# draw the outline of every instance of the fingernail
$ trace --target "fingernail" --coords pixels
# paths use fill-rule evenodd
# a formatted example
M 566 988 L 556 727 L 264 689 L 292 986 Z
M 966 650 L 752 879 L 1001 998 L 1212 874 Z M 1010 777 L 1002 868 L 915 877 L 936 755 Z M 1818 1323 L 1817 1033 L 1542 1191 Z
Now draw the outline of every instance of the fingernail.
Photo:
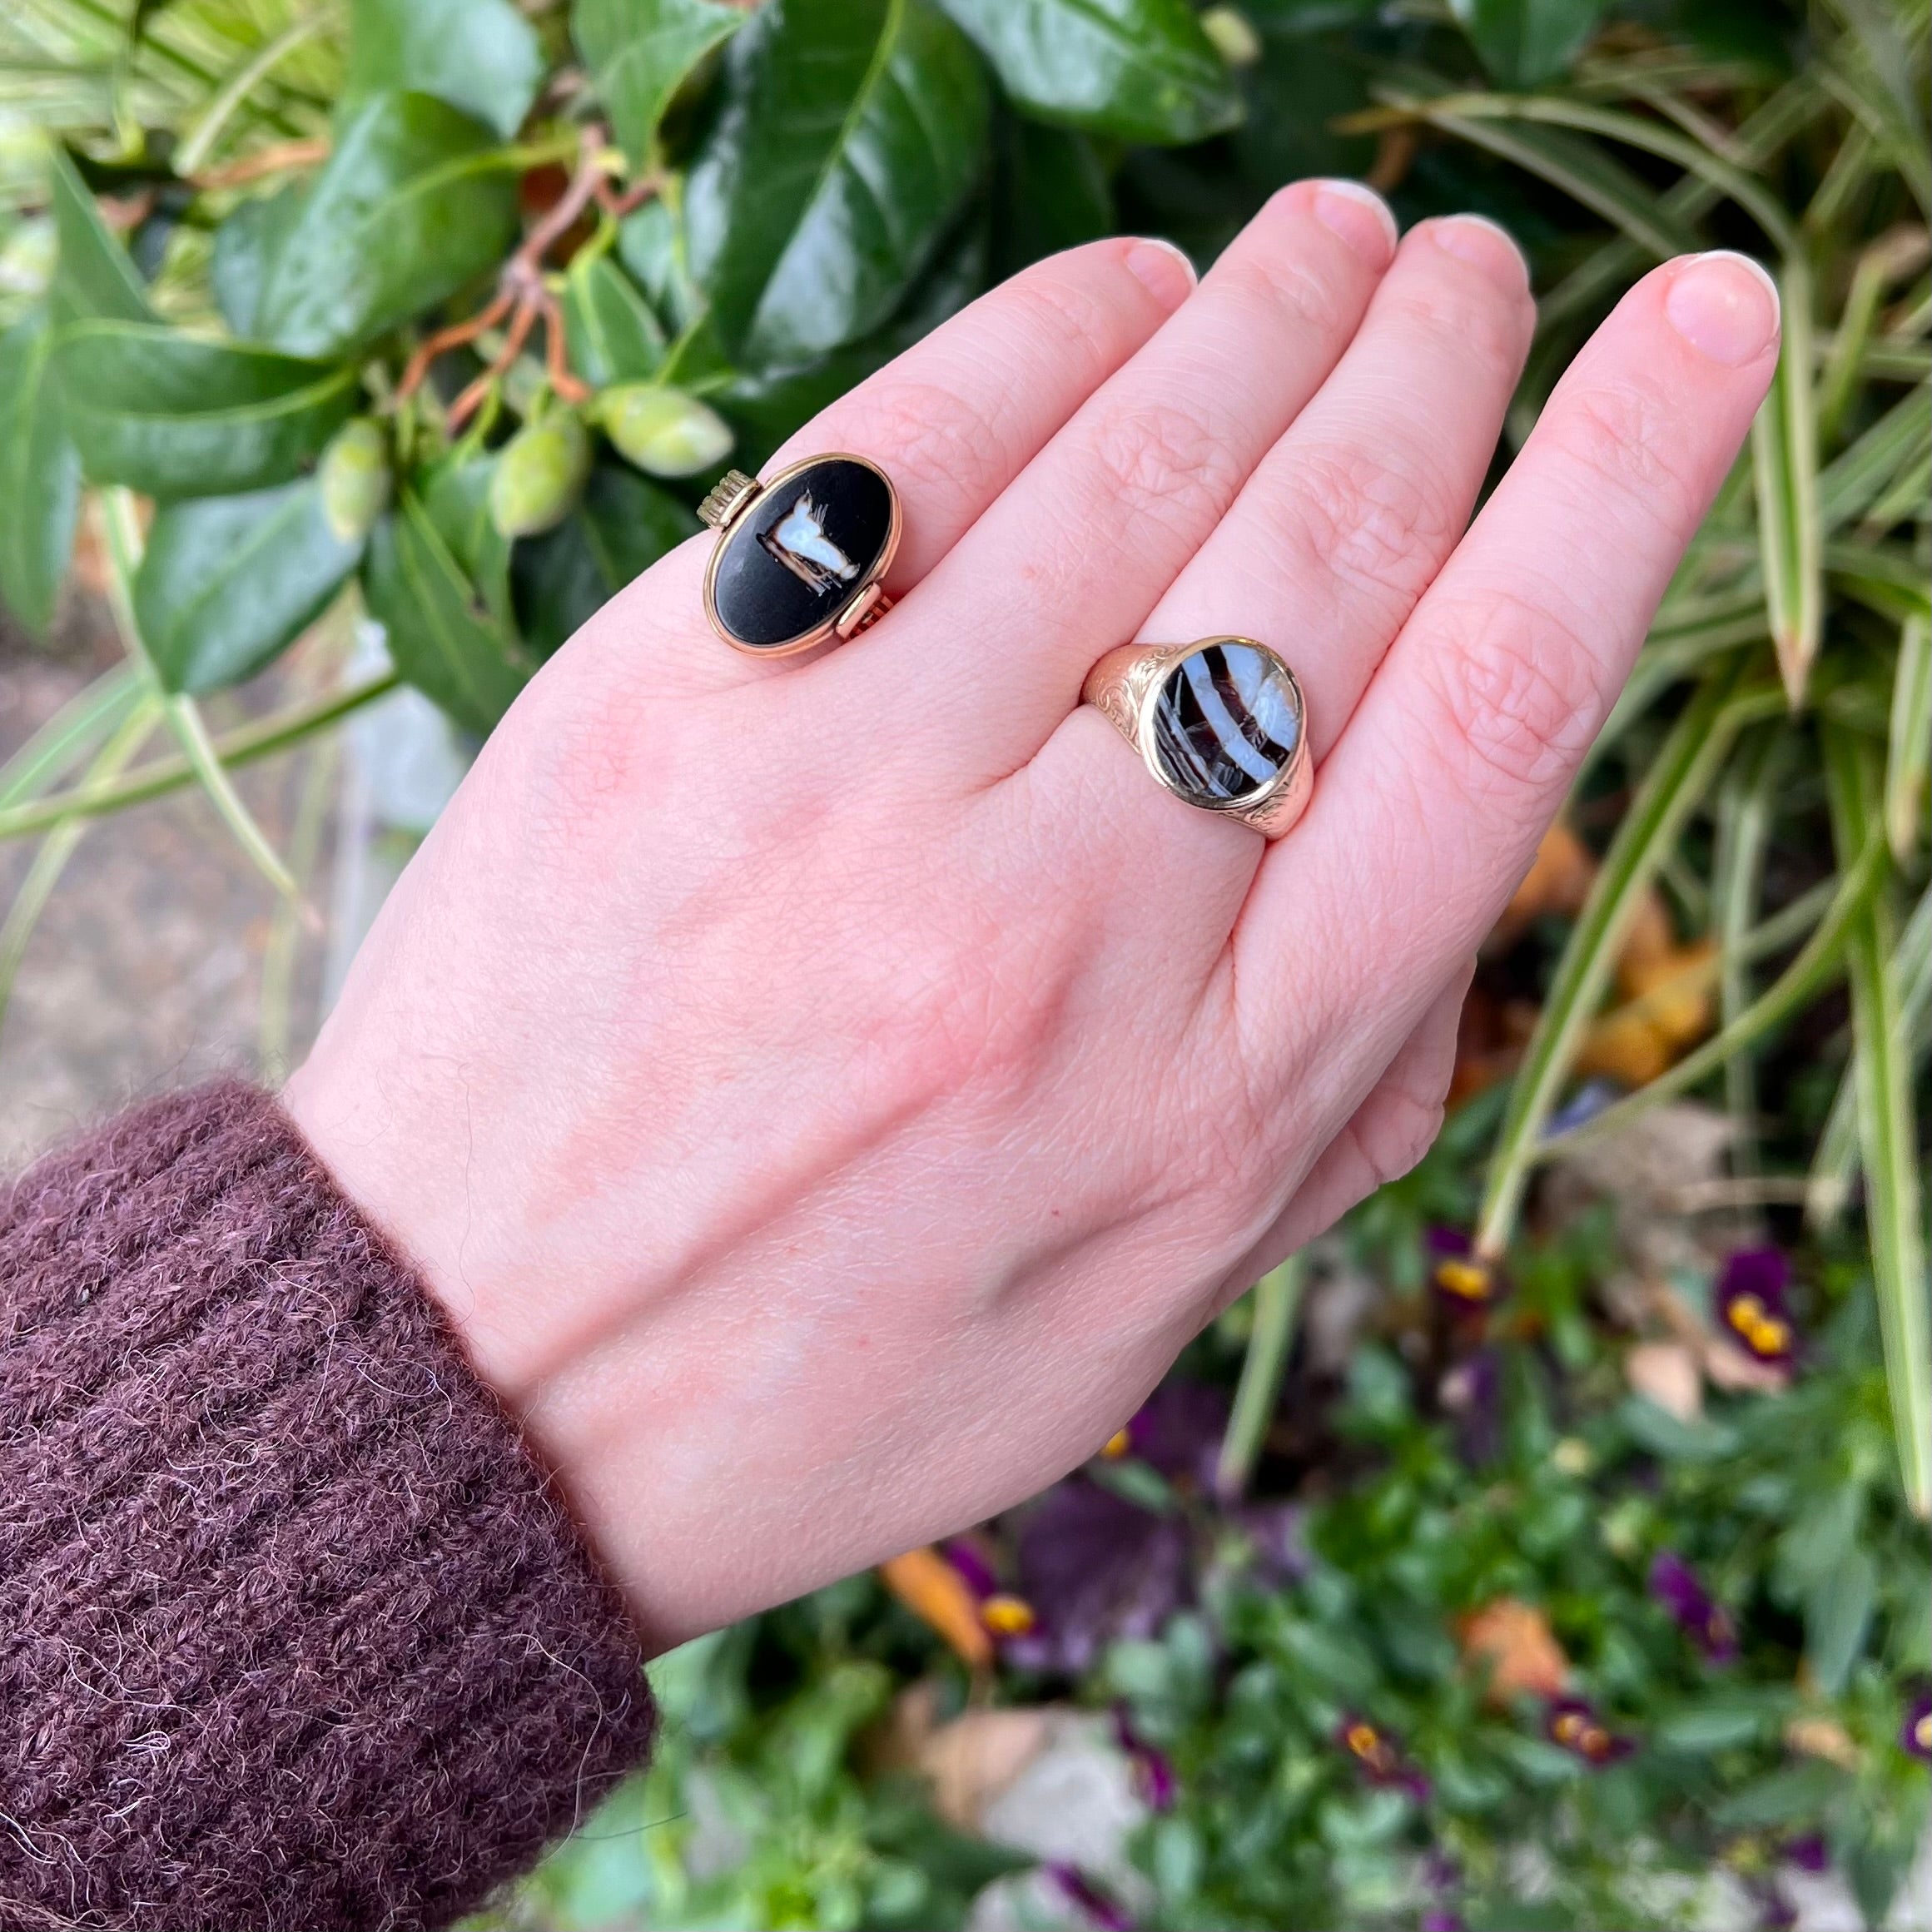
M 1454 256 L 1474 266 L 1498 282 L 1515 288 L 1528 287 L 1527 264 L 1517 242 L 1500 224 L 1479 214 L 1463 213 L 1432 222 L 1429 231 L 1437 245 Z
M 1781 308 L 1776 285 L 1764 266 L 1749 256 L 1731 251 L 1715 251 L 1691 258 L 1679 267 L 1665 296 L 1664 309 L 1670 323 L 1691 345 L 1711 360 L 1734 368 L 1754 360 L 1777 340 Z
M 1317 184 L 1310 206 L 1316 218 L 1342 239 L 1375 271 L 1386 267 L 1394 253 L 1398 236 L 1395 218 L 1383 197 L 1363 184 L 1348 179 L 1329 179 Z
M 1165 310 L 1178 308 L 1195 287 L 1199 278 L 1190 260 L 1176 245 L 1160 238 L 1136 239 L 1125 254 L 1125 263 Z

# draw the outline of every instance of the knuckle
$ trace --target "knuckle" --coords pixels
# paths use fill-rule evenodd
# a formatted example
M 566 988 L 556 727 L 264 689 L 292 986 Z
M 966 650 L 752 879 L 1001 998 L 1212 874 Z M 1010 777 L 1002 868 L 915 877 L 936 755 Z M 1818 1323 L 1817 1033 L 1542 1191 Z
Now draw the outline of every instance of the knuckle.
M 1607 488 L 1619 504 L 1648 520 L 1686 528 L 1702 512 L 1700 494 L 1671 456 L 1678 440 L 1676 422 L 1661 399 L 1641 385 L 1599 385 L 1582 389 L 1546 416 L 1547 432 L 1558 455 L 1581 470 L 1587 489 L 1599 496 Z
M 932 496 L 951 496 L 981 502 L 996 494 L 1015 468 L 998 413 L 975 403 L 952 385 L 936 380 L 914 383 L 896 382 L 867 400 L 858 427 L 860 446 L 878 449 L 905 484 Z
M 1507 296 L 1491 281 L 1473 278 L 1438 276 L 1390 298 L 1409 330 L 1455 345 L 1458 357 L 1481 368 L 1500 383 L 1512 383 L 1527 350 L 1534 312 L 1527 297 Z
M 1240 479 L 1229 445 L 1199 414 L 1175 403 L 1148 399 L 1120 409 L 1096 430 L 1091 444 L 1093 508 L 1105 520 L 1100 527 L 1130 529 L 1150 519 L 1169 529 L 1194 535 L 1204 518 L 1218 516 L 1232 500 Z
M 1375 461 L 1364 449 L 1328 445 L 1298 452 L 1294 475 L 1279 492 L 1283 524 L 1316 563 L 1347 580 L 1352 587 L 1405 608 L 1426 588 L 1441 558 L 1458 533 L 1459 517 L 1442 482 L 1424 479 L 1406 466 Z
M 1504 592 L 1444 613 L 1422 659 L 1443 728 L 1428 734 L 1466 787 L 1521 800 L 1525 813 L 1541 813 L 1542 793 L 1566 780 L 1595 733 L 1598 706 L 1594 656 L 1585 641 L 1547 607 Z
M 1398 1084 L 1378 1088 L 1358 1112 L 1348 1130 L 1360 1158 L 1376 1188 L 1398 1180 L 1413 1170 L 1436 1140 L 1445 1116 L 1443 1097 L 1421 1095 Z
M 1233 254 L 1214 272 L 1219 292 L 1259 309 L 1271 332 L 1285 324 L 1295 330 L 1310 331 L 1319 340 L 1338 341 L 1350 332 L 1357 313 L 1355 296 L 1293 246 L 1258 246 Z

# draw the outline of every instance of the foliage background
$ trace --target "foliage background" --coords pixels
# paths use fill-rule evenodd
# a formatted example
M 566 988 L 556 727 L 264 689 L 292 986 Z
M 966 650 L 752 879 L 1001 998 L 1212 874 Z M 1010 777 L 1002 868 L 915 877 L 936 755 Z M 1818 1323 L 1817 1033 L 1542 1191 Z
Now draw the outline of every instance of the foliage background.
M 814 410 L 983 288 L 1038 255 L 1115 229 L 1165 233 L 1205 263 L 1279 184 L 1309 171 L 1367 174 L 1407 221 L 1468 206 L 1502 219 L 1532 255 L 1541 325 L 1499 464 L 1588 330 L 1651 261 L 1696 246 L 1741 246 L 1776 269 L 1787 317 L 1780 382 L 1538 870 L 1489 949 L 1465 1022 L 1456 1115 L 1436 1154 L 1204 1336 L 1124 1445 L 1015 1518 L 692 1647 L 659 1667 L 671 1729 L 660 1761 L 496 1915 L 506 1925 L 941 1925 L 996 1911 L 1174 1926 L 1670 1924 L 1705 1908 L 1714 1870 L 1734 1910 L 1779 1920 L 1793 1867 L 1828 1864 L 1878 1919 L 1924 1830 L 1932 1398 L 1920 1130 L 1932 991 L 1925 806 L 1932 732 L 1926 0 L 1257 0 L 1197 11 L 1189 0 L 14 0 L 0 37 L 0 602 L 44 629 L 76 568 L 111 601 L 127 655 L 0 771 L 0 835 L 39 842 L 0 933 L 0 997 L 79 837 L 104 812 L 197 784 L 300 926 L 296 881 L 236 792 L 231 769 L 314 739 L 407 681 L 475 737 L 599 602 L 696 527 L 692 506 L 728 460 L 751 469 Z M 1138 1790 L 1125 1838 L 1083 1870 L 992 1840 L 998 1779 L 944 1774 L 1016 1712 L 1101 1711 Z M 390 668 L 351 658 L 325 615 L 360 608 L 384 626 Z M 1763 1295 L 1740 1302 L 1731 1250 L 1759 1254 Z

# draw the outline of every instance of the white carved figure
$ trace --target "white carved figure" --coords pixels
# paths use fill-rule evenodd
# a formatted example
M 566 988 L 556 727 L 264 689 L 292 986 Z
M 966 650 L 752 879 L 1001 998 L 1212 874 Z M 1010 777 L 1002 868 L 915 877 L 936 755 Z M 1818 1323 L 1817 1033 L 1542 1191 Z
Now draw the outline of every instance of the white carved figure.
M 858 569 L 825 534 L 819 510 L 808 493 L 801 495 L 782 520 L 760 539 L 767 551 L 816 590 L 824 590 L 835 583 L 848 582 L 858 574 Z

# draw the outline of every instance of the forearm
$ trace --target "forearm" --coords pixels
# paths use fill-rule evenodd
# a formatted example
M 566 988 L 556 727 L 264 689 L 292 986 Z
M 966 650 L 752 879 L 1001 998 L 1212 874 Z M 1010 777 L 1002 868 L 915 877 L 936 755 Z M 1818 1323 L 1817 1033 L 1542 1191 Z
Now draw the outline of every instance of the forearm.
M 143 1107 L 25 1177 L 0 1212 L 0 1923 L 138 1925 L 144 1932 L 430 1926 L 458 1915 L 533 1856 L 646 1750 L 652 1722 L 635 1633 L 539 1470 L 402 1264 L 340 1195 L 271 1100 L 231 1084 Z

